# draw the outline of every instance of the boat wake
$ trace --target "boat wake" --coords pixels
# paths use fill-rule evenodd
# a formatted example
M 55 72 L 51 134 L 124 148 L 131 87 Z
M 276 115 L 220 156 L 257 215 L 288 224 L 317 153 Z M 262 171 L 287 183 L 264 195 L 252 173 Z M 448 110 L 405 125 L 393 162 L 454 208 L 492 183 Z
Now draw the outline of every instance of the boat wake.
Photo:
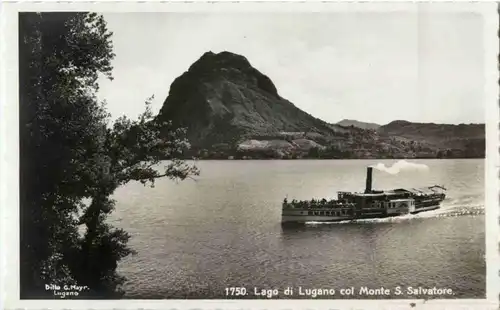
M 333 225 L 353 223 L 395 223 L 427 218 L 453 217 L 466 216 L 479 216 L 485 214 L 484 204 L 471 202 L 465 203 L 464 198 L 456 201 L 451 200 L 447 201 L 444 201 L 440 209 L 414 214 L 408 214 L 400 216 L 384 218 L 350 220 L 335 222 L 307 222 L 306 225 Z

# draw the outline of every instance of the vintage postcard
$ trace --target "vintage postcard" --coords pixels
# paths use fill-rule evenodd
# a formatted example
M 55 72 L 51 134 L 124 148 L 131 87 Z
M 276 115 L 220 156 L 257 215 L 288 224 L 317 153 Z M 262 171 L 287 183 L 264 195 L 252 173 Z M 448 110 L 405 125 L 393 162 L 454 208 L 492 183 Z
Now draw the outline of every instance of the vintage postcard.
M 499 297 L 498 78 L 498 8 L 496 3 L 331 2 L 319 3 L 270 2 L 212 3 L 37 3 L 2 4 L 1 96 L 1 155 L 2 305 L 7 309 L 408 309 L 497 309 Z

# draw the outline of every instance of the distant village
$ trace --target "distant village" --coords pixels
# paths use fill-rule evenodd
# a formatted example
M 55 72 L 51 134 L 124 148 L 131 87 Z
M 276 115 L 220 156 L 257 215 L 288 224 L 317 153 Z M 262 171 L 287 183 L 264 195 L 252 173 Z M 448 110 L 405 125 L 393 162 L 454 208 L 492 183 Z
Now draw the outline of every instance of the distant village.
M 435 158 L 479 158 L 484 157 L 484 143 L 482 146 L 480 141 L 472 140 L 463 148 L 445 148 L 439 149 L 426 143 L 398 137 L 382 137 L 373 130 L 363 130 L 364 135 L 352 135 L 346 134 L 325 139 L 322 135 L 315 133 L 280 133 L 280 136 L 268 137 L 254 137 L 232 146 L 226 143 L 215 144 L 209 149 L 199 149 L 193 155 L 200 159 L 219 159 L 240 160 L 263 159 L 363 159 L 384 158 L 388 159 Z

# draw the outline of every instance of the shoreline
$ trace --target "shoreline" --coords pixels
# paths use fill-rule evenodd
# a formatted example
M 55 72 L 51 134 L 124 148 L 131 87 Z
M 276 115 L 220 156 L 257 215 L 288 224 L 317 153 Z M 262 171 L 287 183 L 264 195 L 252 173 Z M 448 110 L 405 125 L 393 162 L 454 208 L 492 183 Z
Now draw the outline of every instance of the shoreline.
M 464 160 L 487 159 L 484 157 L 461 157 L 439 158 L 431 158 L 427 157 L 419 158 L 411 158 L 405 157 L 407 158 L 249 158 L 245 159 L 237 158 L 230 159 L 226 158 L 184 158 L 184 160 L 207 161 L 295 161 L 300 160 L 304 161 L 306 160 L 310 161 L 337 160 L 450 160 L 457 159 Z M 163 159 L 166 160 L 171 160 L 169 159 Z

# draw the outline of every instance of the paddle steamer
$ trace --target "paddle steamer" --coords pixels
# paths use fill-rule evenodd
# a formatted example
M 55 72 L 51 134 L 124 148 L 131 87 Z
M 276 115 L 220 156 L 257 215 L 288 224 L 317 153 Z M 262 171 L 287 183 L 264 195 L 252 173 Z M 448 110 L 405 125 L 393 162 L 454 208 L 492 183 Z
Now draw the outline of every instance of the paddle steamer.
M 338 198 L 333 200 L 328 200 L 324 199 L 320 200 L 298 201 L 295 200 L 289 201 L 285 198 L 282 205 L 282 224 L 288 223 L 323 222 L 330 222 L 362 219 L 390 217 L 416 213 L 433 210 L 440 208 L 440 204 L 445 198 L 446 188 L 440 185 L 436 185 L 420 188 L 401 188 L 390 190 L 372 190 L 372 180 L 373 168 L 368 166 L 367 171 L 365 192 L 338 192 Z

